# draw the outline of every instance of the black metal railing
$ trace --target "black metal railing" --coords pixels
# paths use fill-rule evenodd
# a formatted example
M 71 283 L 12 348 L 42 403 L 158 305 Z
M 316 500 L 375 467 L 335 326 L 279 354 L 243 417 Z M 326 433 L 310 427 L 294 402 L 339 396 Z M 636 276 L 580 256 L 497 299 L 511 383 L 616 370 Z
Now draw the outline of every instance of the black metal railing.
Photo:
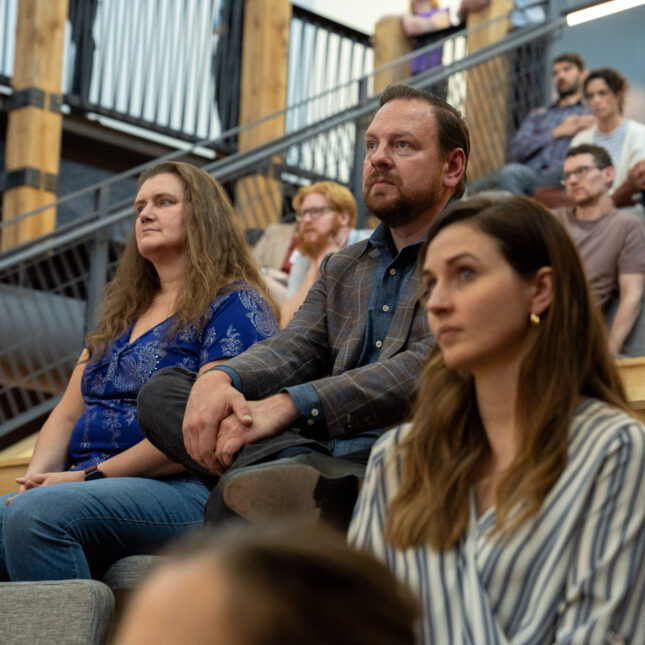
M 339 24 L 298 7 L 294 6 L 290 36 L 287 105 L 296 107 L 288 111 L 286 127 L 287 132 L 303 128 L 355 103 L 358 98 L 358 79 L 369 75 L 373 68 L 373 53 L 369 35 Z M 312 96 L 318 99 L 308 101 Z
M 223 0 L 161 0 L 132 2 L 127 0 L 75 0 L 70 5 L 71 31 L 67 46 L 70 51 L 63 80 L 66 101 L 70 106 L 95 113 L 163 134 L 192 141 L 217 137 L 220 132 L 216 111 L 212 60 L 216 43 L 215 29 Z
M 499 93 L 495 84 L 503 82 L 509 86 L 527 88 L 523 93 L 524 107 L 528 109 L 541 103 L 542 89 L 533 87 L 526 80 L 535 68 L 549 63 L 541 59 L 530 61 L 524 67 L 514 69 L 510 77 L 506 59 L 498 58 L 485 67 L 472 64 L 473 56 L 466 56 L 465 43 L 468 35 L 454 34 L 431 45 L 444 50 L 444 65 L 430 69 L 415 78 L 423 82 L 431 91 L 440 86 L 448 86 L 448 101 L 465 112 L 473 130 L 491 129 L 494 124 L 476 110 L 476 99 L 467 104 L 466 98 L 468 89 L 472 98 Z M 248 167 L 230 181 L 252 173 L 277 177 L 276 173 L 291 174 L 295 183 L 318 179 L 332 179 L 351 186 L 358 194 L 360 190 L 360 165 L 362 161 L 362 144 L 356 140 L 358 122 L 346 119 L 325 130 L 308 126 L 286 132 L 305 133 L 309 136 L 294 138 L 292 144 L 279 159 L 265 159 L 259 168 Z M 54 205 L 59 212 L 73 210 L 88 213 L 88 217 L 102 217 L 120 207 L 124 191 L 120 189 L 125 181 L 130 182 L 143 169 L 143 165 L 61 198 Z M 339 97 L 355 96 L 354 100 L 349 103 L 350 107 L 364 104 L 370 95 L 369 89 L 373 75 L 389 67 L 394 67 L 418 54 L 417 51 L 387 65 L 371 74 L 355 79 L 258 121 L 232 130 L 229 134 L 236 135 L 242 130 L 252 130 L 275 118 L 289 123 L 291 113 L 306 109 L 310 103 L 324 103 L 340 106 L 330 116 L 344 112 Z M 513 39 L 521 44 L 516 47 L 506 43 L 507 52 L 499 55 L 504 57 L 537 38 L 534 31 L 515 32 Z M 0 232 L 50 207 L 46 206 L 0 224 Z M 254 217 L 252 212 L 245 220 L 249 226 L 262 226 L 264 219 Z M 92 201 L 96 206 L 89 214 L 87 207 L 75 208 L 74 204 L 84 201 L 85 205 L 92 194 Z M 200 141 L 197 145 L 216 147 L 222 139 Z M 545 23 L 540 32 L 549 36 L 557 28 Z M 172 153 L 166 158 L 179 158 L 191 151 Z M 501 159 L 491 159 L 492 169 L 503 162 L 503 150 Z M 58 228 L 62 234 L 67 227 L 59 220 Z M 56 231 L 45 237 L 58 235 Z M 468 84 L 465 76 L 469 69 Z
M 136 127 L 188 141 L 216 138 L 221 133 L 215 93 L 214 61 L 219 41 L 231 42 L 230 27 L 221 24 L 226 5 L 244 5 L 230 0 L 70 0 L 65 40 L 64 61 L 61 85 L 66 104 L 73 109 L 109 117 Z M 13 73 L 18 0 L 0 0 L 0 84 L 8 87 Z M 230 103 L 239 104 L 239 97 L 220 89 L 218 96 L 223 110 L 230 111 Z M 241 43 L 241 26 L 236 40 Z M 226 39 L 220 36 L 226 30 Z
M 94 113 L 148 131 L 191 142 L 219 139 L 218 148 L 225 153 L 236 147 L 235 138 L 220 138 L 221 133 L 238 125 L 244 1 L 238 0 L 70 0 L 62 85 L 66 103 L 74 110 Z M 288 130 L 297 129 L 355 101 L 355 92 L 348 90 L 338 104 L 323 100 L 302 105 L 310 98 L 353 78 L 369 73 L 372 67 L 371 45 L 367 35 L 298 7 L 294 5 L 290 33 L 288 103 L 301 105 L 300 109 L 290 111 L 286 126 Z M 8 87 L 13 71 L 17 0 L 0 0 L 0 31 L 4 36 L 0 45 L 0 84 Z

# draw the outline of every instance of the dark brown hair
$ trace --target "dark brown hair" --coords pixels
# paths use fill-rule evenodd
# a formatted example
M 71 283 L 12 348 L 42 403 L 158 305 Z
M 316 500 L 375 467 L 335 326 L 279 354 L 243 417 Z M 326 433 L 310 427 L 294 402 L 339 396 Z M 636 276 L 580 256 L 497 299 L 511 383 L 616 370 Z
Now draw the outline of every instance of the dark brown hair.
M 572 52 L 564 52 L 553 59 L 552 66 L 560 62 L 568 62 L 575 65 L 581 71 L 585 70 L 585 65 L 584 61 L 580 55 L 576 53 Z
M 587 87 L 592 80 L 599 79 L 605 81 L 612 93 L 617 97 L 620 113 L 623 113 L 626 95 L 629 88 L 628 80 L 619 72 L 611 68 L 599 68 L 594 70 L 590 71 L 584 82 L 584 92 L 586 97 Z
M 458 203 L 432 224 L 420 252 L 419 267 L 423 265 L 428 246 L 440 231 L 458 222 L 471 226 L 492 238 L 508 263 L 521 278 L 531 279 L 542 266 L 553 268 L 553 293 L 551 305 L 542 314 L 534 343 L 523 361 L 519 377 L 516 406 L 519 452 L 495 491 L 496 530 L 506 533 L 536 514 L 565 467 L 568 456 L 568 434 L 573 412 L 581 397 L 596 397 L 631 413 L 608 345 L 601 313 L 591 299 L 580 258 L 564 227 L 548 210 L 530 198 L 514 196 L 496 202 L 481 198 Z M 486 434 L 479 415 L 472 376 L 467 371 L 447 369 L 437 346 L 432 351 L 422 376 L 412 427 L 397 451 L 403 462 L 401 485 L 388 510 L 387 535 L 394 547 L 403 549 L 428 542 L 436 551 L 451 548 L 469 524 L 469 492 L 476 481 L 477 467 L 491 454 Z M 521 509 L 509 527 L 504 523 L 515 506 Z
M 467 165 L 470 151 L 470 140 L 468 127 L 459 111 L 446 102 L 426 90 L 418 89 L 401 84 L 388 86 L 380 96 L 379 108 L 393 100 L 421 100 L 432 106 L 437 124 L 439 151 L 444 159 L 449 153 L 458 148 L 463 150 L 465 157 L 465 169 Z M 465 193 L 466 180 L 466 169 L 452 196 L 459 198 Z
M 253 527 L 238 525 L 194 536 L 173 549 L 177 561 L 203 559 L 206 571 L 210 565 L 226 579 L 231 612 L 229 617 L 235 626 L 235 645 L 282 645 L 292 643 L 304 643 L 311 645 L 412 645 L 416 642 L 414 624 L 418 614 L 417 604 L 409 590 L 401 584 L 385 566 L 366 553 L 358 551 L 347 545 L 345 536 L 323 525 L 307 525 L 296 521 L 273 526 Z M 240 620 L 239 607 L 244 607 L 244 618 Z
M 589 154 L 593 156 L 595 165 L 599 169 L 603 169 L 609 167 L 613 167 L 613 163 L 609 154 L 605 148 L 594 144 L 583 144 L 567 149 L 566 158 L 584 154 Z

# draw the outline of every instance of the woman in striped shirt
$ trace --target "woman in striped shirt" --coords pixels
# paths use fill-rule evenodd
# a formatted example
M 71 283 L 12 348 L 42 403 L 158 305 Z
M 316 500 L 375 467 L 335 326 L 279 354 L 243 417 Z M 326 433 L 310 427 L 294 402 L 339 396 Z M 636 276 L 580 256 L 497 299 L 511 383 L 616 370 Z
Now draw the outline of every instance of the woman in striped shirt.
M 645 643 L 645 459 L 645 427 L 633 418 L 608 351 L 601 316 L 592 303 L 577 252 L 559 222 L 538 203 L 522 196 L 499 201 L 473 200 L 458 204 L 432 225 L 420 254 L 428 320 L 437 342 L 424 373 L 412 423 L 386 433 L 374 447 L 350 531 L 350 542 L 376 555 L 417 592 L 423 606 L 422 643 L 430 644 Z

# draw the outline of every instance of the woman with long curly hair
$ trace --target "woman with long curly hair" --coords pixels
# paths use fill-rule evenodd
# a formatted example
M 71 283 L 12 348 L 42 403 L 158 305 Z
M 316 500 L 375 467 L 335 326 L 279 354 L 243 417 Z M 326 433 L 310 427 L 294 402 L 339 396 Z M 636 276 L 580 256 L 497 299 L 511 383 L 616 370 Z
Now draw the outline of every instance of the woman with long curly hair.
M 458 204 L 432 225 L 420 256 L 428 320 L 437 342 L 424 372 L 412 423 L 390 431 L 375 445 L 350 531 L 350 540 L 383 560 L 418 593 L 423 607 L 422 643 L 575 643 L 638 642 L 645 632 L 642 598 L 645 591 L 645 427 L 632 415 L 608 349 L 600 313 L 592 303 L 579 256 L 561 224 L 537 202 L 521 196 L 498 201 L 472 200 Z
M 88 578 L 126 555 L 149 553 L 193 527 L 201 525 L 208 489 L 145 440 L 137 422 L 136 399 L 141 387 L 158 369 L 177 365 L 199 374 L 279 330 L 267 291 L 241 231 L 237 228 L 229 200 L 217 182 L 205 172 L 187 163 L 165 162 L 143 172 L 134 205 L 135 229 L 125 246 L 112 281 L 107 285 L 98 329 L 90 334 L 62 398 L 41 429 L 31 461 L 17 493 L 1 500 L 0 578 L 18 580 Z

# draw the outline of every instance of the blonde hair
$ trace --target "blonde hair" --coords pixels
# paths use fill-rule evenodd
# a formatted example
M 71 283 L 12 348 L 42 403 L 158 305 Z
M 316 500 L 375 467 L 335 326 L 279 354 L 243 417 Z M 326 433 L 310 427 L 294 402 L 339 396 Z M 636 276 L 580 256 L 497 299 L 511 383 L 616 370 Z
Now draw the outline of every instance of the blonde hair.
M 331 208 L 338 212 L 347 212 L 349 215 L 349 226 L 354 227 L 356 221 L 357 207 L 355 199 L 350 191 L 345 187 L 337 183 L 330 181 L 323 181 L 314 183 L 310 185 L 302 187 L 298 190 L 293 200 L 293 205 L 296 210 L 299 210 L 305 197 L 311 194 L 316 193 L 323 195 Z
M 564 228 L 550 212 L 533 200 L 523 197 L 513 197 L 495 202 L 482 199 L 466 201 L 456 205 L 432 225 L 420 252 L 420 267 L 430 242 L 441 230 L 457 222 L 467 224 L 494 239 L 507 262 L 521 278 L 529 280 L 543 266 L 553 267 L 553 302 L 541 316 L 536 340 L 521 366 L 516 404 L 516 422 L 520 437 L 518 454 L 495 490 L 496 520 L 495 531 L 507 534 L 536 514 L 563 471 L 568 457 L 568 435 L 573 412 L 581 396 L 596 397 L 632 414 L 609 350 L 601 313 L 592 301 L 578 253 Z M 478 468 L 490 455 L 488 440 L 478 412 L 473 379 L 469 372 L 447 369 L 438 347 L 434 348 L 423 373 L 410 433 L 402 440 L 397 453 L 403 464 L 400 488 L 389 506 L 386 531 L 391 545 L 402 549 L 427 543 L 436 550 L 451 549 L 469 524 L 469 492 L 476 482 Z M 519 511 L 508 524 L 507 519 L 517 507 Z
M 175 311 L 176 323 L 169 331 L 169 338 L 180 329 L 193 325 L 199 329 L 210 304 L 224 286 L 235 280 L 245 281 L 259 291 L 276 312 L 277 308 L 273 302 L 241 229 L 236 222 L 230 201 L 219 183 L 204 171 L 188 163 L 170 161 L 161 163 L 144 171 L 139 178 L 139 186 L 150 178 L 165 173 L 174 174 L 182 180 L 186 231 L 185 254 L 186 260 Z M 128 239 L 117 266 L 114 277 L 107 285 L 97 329 L 86 338 L 88 356 L 100 355 L 111 341 L 119 337 L 127 328 L 129 324 L 149 308 L 160 286 L 159 278 L 153 264 L 141 256 L 138 250 L 133 232 Z

